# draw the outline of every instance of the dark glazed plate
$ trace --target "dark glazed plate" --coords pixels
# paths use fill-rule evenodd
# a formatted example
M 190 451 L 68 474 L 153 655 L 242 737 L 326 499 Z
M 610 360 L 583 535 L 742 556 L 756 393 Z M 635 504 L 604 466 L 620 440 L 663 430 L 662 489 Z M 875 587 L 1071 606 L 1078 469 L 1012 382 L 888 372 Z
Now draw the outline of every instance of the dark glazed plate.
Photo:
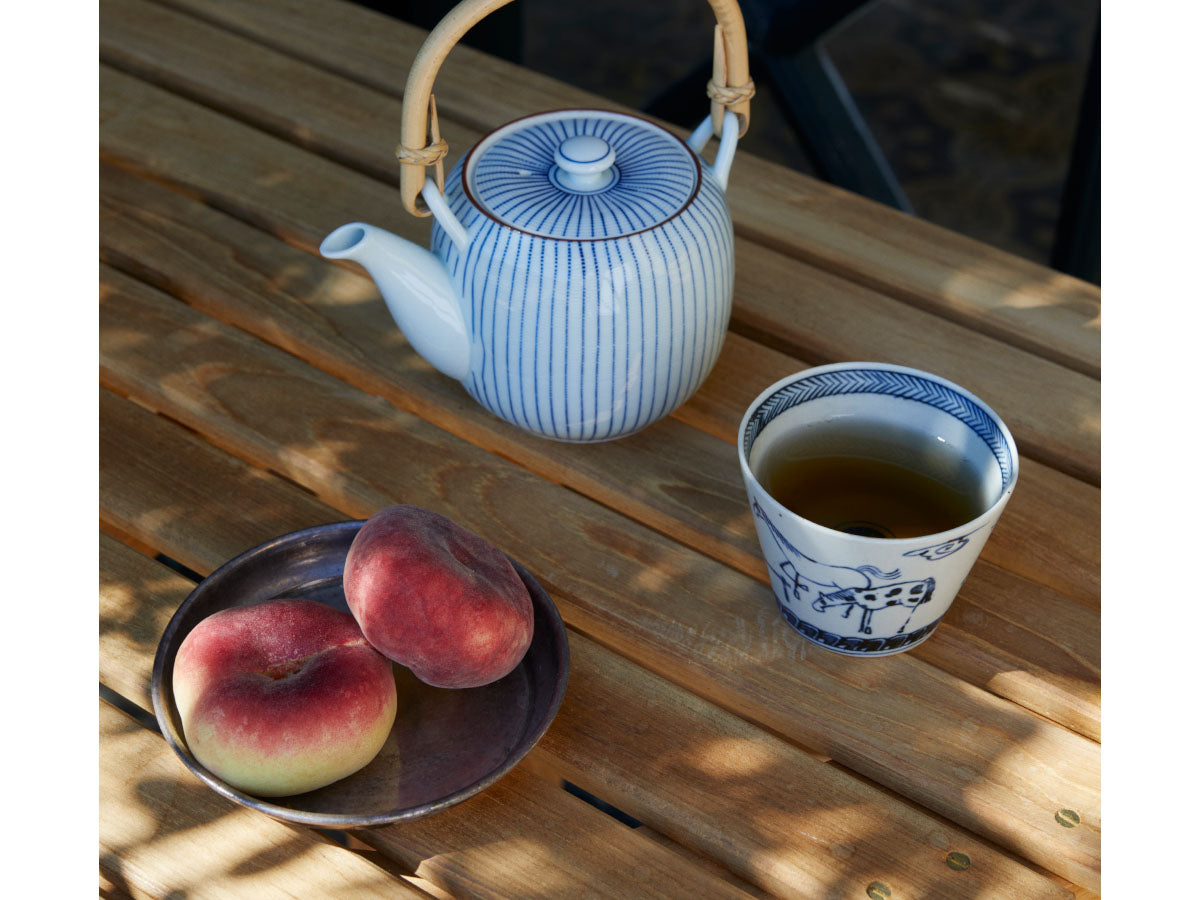
M 396 723 L 383 749 L 365 769 L 319 790 L 283 798 L 261 799 L 233 788 L 204 768 L 188 751 L 173 696 L 171 679 L 175 657 L 182 640 L 202 619 L 218 611 L 280 597 L 306 597 L 346 611 L 342 582 L 344 559 L 362 520 L 320 526 L 284 535 L 232 559 L 201 582 L 176 611 L 160 642 L 153 667 L 152 696 L 158 724 L 170 746 L 192 772 L 223 796 L 284 821 L 330 829 L 372 827 L 419 818 L 454 805 L 488 787 L 513 767 L 543 735 L 559 708 L 567 682 L 569 654 L 565 629 L 556 607 L 535 579 L 518 562 L 510 560 L 531 594 L 534 612 L 534 633 L 530 649 L 516 669 L 503 679 L 479 688 L 452 690 L 426 686 L 401 665 L 393 665 L 399 694 Z

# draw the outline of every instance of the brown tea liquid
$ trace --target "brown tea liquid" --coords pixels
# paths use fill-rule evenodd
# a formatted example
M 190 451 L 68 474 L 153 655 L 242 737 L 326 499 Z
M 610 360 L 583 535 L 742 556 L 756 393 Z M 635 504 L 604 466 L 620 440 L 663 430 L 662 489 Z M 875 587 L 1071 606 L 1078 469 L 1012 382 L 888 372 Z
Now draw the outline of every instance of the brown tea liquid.
M 782 504 L 805 519 L 835 530 L 872 537 L 891 538 L 908 538 L 938 533 L 968 522 L 982 511 L 973 497 L 929 476 L 897 464 L 868 458 L 840 457 L 817 457 L 788 460 L 765 473 L 764 487 Z

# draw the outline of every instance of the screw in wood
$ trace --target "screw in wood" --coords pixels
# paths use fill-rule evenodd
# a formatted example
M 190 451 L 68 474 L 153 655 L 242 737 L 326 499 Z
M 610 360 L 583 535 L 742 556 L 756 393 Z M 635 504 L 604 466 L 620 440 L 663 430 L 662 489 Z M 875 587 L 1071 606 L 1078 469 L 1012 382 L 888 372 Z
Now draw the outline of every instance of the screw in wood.
M 1058 823 L 1064 827 L 1072 828 L 1080 823 L 1080 817 L 1076 811 L 1068 809 L 1061 809 L 1055 814 L 1055 818 Z

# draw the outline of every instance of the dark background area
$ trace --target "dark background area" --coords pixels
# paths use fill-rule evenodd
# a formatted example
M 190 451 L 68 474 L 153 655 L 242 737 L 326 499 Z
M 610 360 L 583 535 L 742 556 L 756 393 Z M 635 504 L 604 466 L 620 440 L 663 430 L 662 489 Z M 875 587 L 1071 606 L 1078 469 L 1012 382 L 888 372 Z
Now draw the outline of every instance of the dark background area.
M 840 116 L 826 95 L 786 96 L 775 88 L 820 78 L 820 65 L 831 66 L 866 132 L 892 173 L 903 204 L 920 217 L 1024 257 L 1099 282 L 1098 180 L 1099 160 L 1097 106 L 1081 119 L 1082 103 L 1099 22 L 1099 0 L 742 0 L 751 41 L 752 71 L 757 87 L 752 124 L 741 146 L 752 153 L 871 196 L 870 188 L 843 181 L 823 165 L 811 142 L 822 139 L 818 125 Z M 703 83 L 688 83 L 689 74 L 707 78 L 714 18 L 702 0 L 600 0 L 517 0 L 474 27 L 465 42 L 626 105 L 693 127 L 704 115 Z M 363 0 L 365 5 L 428 29 L 454 4 L 448 0 Z M 833 155 L 861 168 L 852 151 L 840 150 Z M 1075 147 L 1078 133 L 1094 140 Z

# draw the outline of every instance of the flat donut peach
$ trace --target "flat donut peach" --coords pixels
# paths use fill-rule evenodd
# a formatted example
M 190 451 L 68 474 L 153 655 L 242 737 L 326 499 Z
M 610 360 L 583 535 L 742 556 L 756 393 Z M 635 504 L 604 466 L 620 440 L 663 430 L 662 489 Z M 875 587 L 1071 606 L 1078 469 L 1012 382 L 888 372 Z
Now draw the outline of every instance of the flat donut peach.
M 525 655 L 533 636 L 533 608 L 529 592 L 508 559 L 493 545 L 444 516 L 414 505 L 397 505 L 381 509 L 364 524 L 349 548 L 344 571 L 344 587 L 349 607 L 370 643 L 385 655 L 407 667 L 426 684 L 448 688 L 468 688 L 488 684 L 510 673 Z
M 200 622 L 182 641 L 173 668 L 173 691 L 188 747 L 196 760 L 232 786 L 257 796 L 284 796 L 317 789 L 352 774 L 369 763 L 383 746 L 396 717 L 397 697 L 391 662 L 370 646 L 351 615 L 309 599 L 282 599 L 219 611 Z

